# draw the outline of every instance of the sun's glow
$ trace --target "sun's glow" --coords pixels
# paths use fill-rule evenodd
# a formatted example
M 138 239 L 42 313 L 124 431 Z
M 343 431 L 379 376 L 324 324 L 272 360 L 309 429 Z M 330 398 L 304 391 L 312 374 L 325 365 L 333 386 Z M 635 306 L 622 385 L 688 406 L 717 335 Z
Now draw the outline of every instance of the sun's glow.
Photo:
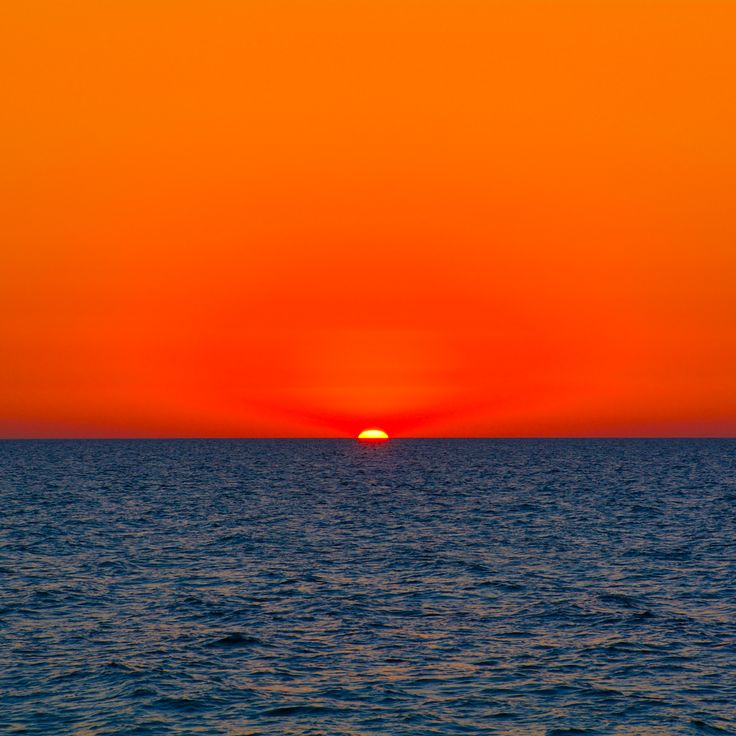
M 390 438 L 387 433 L 380 429 L 373 428 L 363 430 L 358 436 L 358 439 L 363 440 L 386 440 Z

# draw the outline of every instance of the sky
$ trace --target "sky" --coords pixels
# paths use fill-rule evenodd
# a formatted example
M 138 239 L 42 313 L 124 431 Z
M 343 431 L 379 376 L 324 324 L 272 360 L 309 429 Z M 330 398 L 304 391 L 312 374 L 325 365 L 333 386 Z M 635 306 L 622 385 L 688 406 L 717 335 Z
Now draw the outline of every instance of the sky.
M 0 437 L 353 436 L 366 426 L 378 426 L 395 436 L 736 436 L 736 3 L 728 0 L 170 0 L 28 0 L 6 3 L 0 14 L 0 67 L 3 108 L 0 126 Z

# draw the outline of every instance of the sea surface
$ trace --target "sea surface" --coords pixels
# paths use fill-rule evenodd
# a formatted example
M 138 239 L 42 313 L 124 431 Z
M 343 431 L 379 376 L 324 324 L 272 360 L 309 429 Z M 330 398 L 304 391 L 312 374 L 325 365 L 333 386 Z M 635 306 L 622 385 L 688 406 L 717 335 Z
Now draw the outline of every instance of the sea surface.
M 394 440 L 378 445 L 345 440 L 159 440 L 153 441 L 0 441 L 0 734 L 109 734 L 338 735 L 429 736 L 436 734 L 580 735 L 585 734 L 736 734 L 736 440 Z

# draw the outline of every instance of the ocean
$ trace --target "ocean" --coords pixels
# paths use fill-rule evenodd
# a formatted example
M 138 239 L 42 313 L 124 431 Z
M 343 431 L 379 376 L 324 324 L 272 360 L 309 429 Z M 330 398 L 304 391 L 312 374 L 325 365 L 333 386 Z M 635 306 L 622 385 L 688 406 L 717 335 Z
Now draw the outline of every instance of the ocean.
M 435 734 L 581 735 L 736 734 L 736 440 L 568 440 L 402 439 L 373 445 L 347 440 L 0 441 L 0 733 L 90 736 L 113 734 L 424 736 Z

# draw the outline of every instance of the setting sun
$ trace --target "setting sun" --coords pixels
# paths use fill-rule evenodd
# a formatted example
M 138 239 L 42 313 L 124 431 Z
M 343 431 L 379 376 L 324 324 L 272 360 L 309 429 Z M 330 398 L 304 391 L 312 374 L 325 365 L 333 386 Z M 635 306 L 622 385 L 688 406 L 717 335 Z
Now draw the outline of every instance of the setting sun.
M 389 438 L 388 434 L 382 430 L 375 428 L 365 429 L 358 435 L 358 439 L 363 440 L 388 440 Z

